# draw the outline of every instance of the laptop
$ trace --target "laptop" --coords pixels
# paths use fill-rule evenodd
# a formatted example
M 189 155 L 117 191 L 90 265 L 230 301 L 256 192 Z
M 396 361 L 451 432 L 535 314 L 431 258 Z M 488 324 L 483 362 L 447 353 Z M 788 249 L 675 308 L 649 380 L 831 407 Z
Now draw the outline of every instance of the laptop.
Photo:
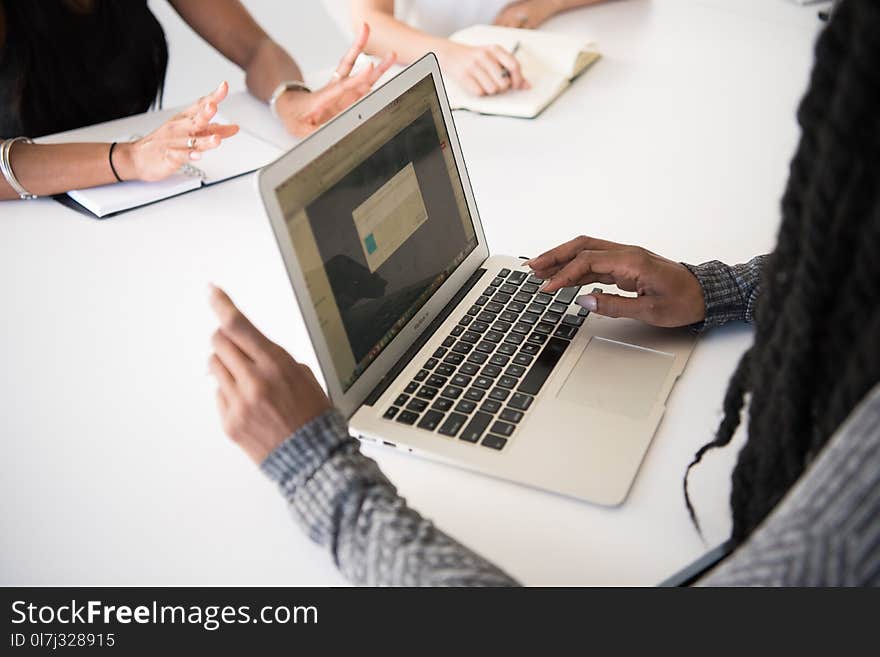
M 357 437 L 412 454 L 598 504 L 617 505 L 624 501 L 665 409 L 665 403 L 692 350 L 695 338 L 686 330 L 656 329 L 635 321 L 592 316 L 572 302 L 581 291 L 570 287 L 551 295 L 538 291 L 540 283 L 517 256 L 490 255 L 435 56 L 429 53 L 259 173 L 260 192 L 332 400 Z

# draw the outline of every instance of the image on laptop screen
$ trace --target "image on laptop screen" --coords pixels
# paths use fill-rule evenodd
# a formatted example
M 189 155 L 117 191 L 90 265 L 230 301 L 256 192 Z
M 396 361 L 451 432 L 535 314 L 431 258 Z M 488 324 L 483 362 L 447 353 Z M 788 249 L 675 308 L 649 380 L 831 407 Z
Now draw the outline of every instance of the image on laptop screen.
M 281 185 L 275 191 L 342 389 L 347 390 L 477 245 L 476 232 L 467 206 L 433 81 L 428 76 Z

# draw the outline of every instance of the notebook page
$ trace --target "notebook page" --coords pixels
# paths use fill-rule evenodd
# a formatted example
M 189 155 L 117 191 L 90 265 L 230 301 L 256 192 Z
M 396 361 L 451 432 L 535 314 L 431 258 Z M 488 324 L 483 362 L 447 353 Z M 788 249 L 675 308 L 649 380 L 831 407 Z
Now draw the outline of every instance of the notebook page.
M 101 217 L 132 208 L 141 206 L 195 189 L 201 186 L 200 178 L 185 175 L 181 173 L 157 182 L 130 181 L 68 192 L 70 197 L 95 215 Z
M 203 152 L 200 160 L 192 163 L 195 167 L 205 173 L 205 184 L 212 184 L 262 168 L 282 155 L 285 151 L 247 132 L 243 127 L 236 135 L 223 141 L 218 148 Z M 219 114 L 213 121 L 219 123 L 230 123 L 225 117 Z

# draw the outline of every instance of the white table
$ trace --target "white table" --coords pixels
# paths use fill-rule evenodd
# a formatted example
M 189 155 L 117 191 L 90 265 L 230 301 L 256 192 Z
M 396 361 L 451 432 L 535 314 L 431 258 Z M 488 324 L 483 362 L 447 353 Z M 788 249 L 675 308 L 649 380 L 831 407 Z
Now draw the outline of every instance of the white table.
M 317 365 L 251 176 L 98 223 L 49 201 L 0 203 L 0 356 L 3 370 L 0 379 L 0 584 L 343 584 L 332 563 L 291 521 L 279 494 L 221 432 L 206 364 L 214 322 L 205 300 L 208 280 L 224 286 L 255 323 L 302 360 Z M 457 113 L 456 120 L 490 245 L 496 252 L 529 255 L 582 232 L 644 245 L 675 259 L 740 261 L 771 248 L 779 219 L 778 205 L 797 136 L 794 111 L 807 79 L 817 22 L 814 10 L 768 0 L 630 0 L 557 17 L 547 28 L 597 39 L 606 57 L 540 118 L 530 122 Z M 716 428 L 725 381 L 752 337 L 748 327 L 728 327 L 704 337 L 669 401 L 668 410 L 626 503 L 618 509 L 601 508 L 375 448 L 367 449 L 415 508 L 528 585 L 653 584 L 693 560 L 707 548 L 689 523 L 680 492 L 685 465 Z M 728 492 L 736 445 L 709 455 L 692 476 L 692 494 L 709 544 L 717 544 L 729 532 Z

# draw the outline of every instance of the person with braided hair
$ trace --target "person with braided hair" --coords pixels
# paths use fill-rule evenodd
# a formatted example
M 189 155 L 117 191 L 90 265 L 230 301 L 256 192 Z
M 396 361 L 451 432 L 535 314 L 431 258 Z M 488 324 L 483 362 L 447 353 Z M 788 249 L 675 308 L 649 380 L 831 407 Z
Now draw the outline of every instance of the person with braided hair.
M 699 528 L 687 492 L 687 474 L 707 450 L 727 446 L 745 416 L 748 436 L 733 473 L 731 554 L 696 582 L 702 585 L 879 585 L 880 581 L 880 44 L 880 4 L 863 0 L 842 0 L 819 39 L 810 85 L 797 113 L 802 132 L 782 202 L 782 222 L 774 252 L 733 267 L 714 261 L 694 266 L 674 262 L 644 249 L 581 236 L 528 261 L 547 293 L 572 285 L 611 284 L 636 295 L 588 294 L 577 301 L 591 312 L 606 316 L 635 318 L 660 327 L 689 326 L 699 332 L 730 321 L 755 321 L 755 340 L 736 367 L 723 402 L 724 417 L 713 440 L 701 448 L 684 474 L 684 499 L 695 525 Z M 354 583 L 374 585 L 514 585 L 513 578 L 440 531 L 408 506 L 372 460 L 365 458 L 310 372 L 256 329 L 221 290 L 214 288 L 210 298 L 221 324 L 213 339 L 212 370 L 219 382 L 218 401 L 226 432 L 277 482 L 295 517 L 314 540 L 328 550 L 343 573 Z

